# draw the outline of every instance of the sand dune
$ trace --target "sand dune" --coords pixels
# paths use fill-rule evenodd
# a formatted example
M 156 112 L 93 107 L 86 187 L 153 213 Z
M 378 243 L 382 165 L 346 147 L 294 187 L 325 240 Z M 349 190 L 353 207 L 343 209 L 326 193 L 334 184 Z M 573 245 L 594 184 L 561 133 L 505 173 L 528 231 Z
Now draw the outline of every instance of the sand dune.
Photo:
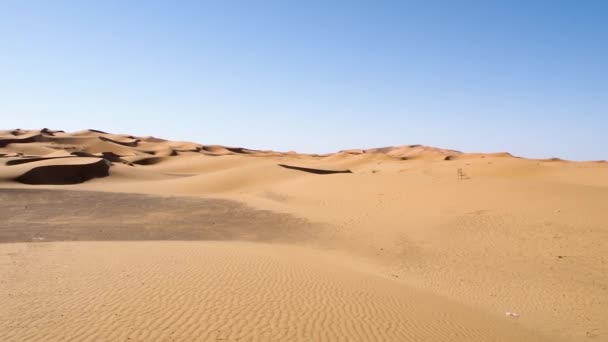
M 26 184 L 78 184 L 94 178 L 109 176 L 109 161 L 102 159 L 90 162 L 84 162 L 84 160 L 74 161 L 75 158 L 51 158 L 44 161 L 58 161 L 51 165 L 45 165 L 33 167 L 14 180 Z M 56 160 L 61 159 L 61 161 Z
M 273 152 L 108 133 L 92 130 L 70 133 L 41 129 L 0 131 L 0 184 L 1 190 L 0 268 L 2 296 L 19 292 L 2 310 L 12 310 L 0 327 L 5 340 L 61 340 L 62 332 L 76 339 L 191 339 L 238 338 L 249 340 L 325 340 L 500 341 L 600 341 L 608 337 L 608 278 L 605 243 L 608 239 L 608 164 L 601 162 L 571 162 L 555 159 L 537 160 L 514 157 L 508 153 L 468 153 L 419 145 L 352 150 L 322 155 Z M 138 288 L 123 274 L 134 274 L 152 287 Z M 318 174 L 324 171 L 348 171 L 352 173 Z M 119 284 L 119 290 L 107 291 L 109 284 Z M 199 242 L 168 242 L 164 240 L 195 240 Z M 519 317 L 505 316 L 505 312 L 517 312 Z M 67 240 L 71 243 L 36 243 Z M 70 283 L 69 292 L 59 291 Z M 91 311 L 83 307 L 85 297 Z
M 10 131 L 0 138 L 0 147 L 5 147 L 10 144 L 17 143 L 26 143 L 35 142 L 39 141 L 40 134 L 34 133 L 15 133 L 15 131 Z

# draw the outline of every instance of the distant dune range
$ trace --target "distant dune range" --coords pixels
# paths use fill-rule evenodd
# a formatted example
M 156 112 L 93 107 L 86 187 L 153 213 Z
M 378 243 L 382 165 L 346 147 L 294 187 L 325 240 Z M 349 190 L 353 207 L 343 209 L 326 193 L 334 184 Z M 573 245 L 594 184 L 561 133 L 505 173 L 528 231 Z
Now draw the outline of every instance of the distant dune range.
M 131 166 L 140 165 L 152 165 L 164 162 L 178 156 L 197 154 L 209 156 L 244 155 L 263 157 L 299 156 L 320 160 L 348 155 L 370 154 L 396 158 L 403 160 L 448 160 L 472 158 L 501 157 L 512 157 L 509 153 L 474 154 L 419 145 L 341 151 L 333 154 L 315 155 L 253 150 L 215 145 L 203 145 L 187 142 L 177 142 L 151 137 L 136 137 L 129 135 L 112 134 L 93 129 L 69 133 L 49 129 L 35 130 L 26 130 L 17 129 L 0 131 L 0 156 L 6 159 L 5 166 L 24 165 L 18 170 L 8 170 L 0 176 L 9 177 L 23 172 L 13 179 L 24 184 L 78 184 L 94 178 L 109 176 L 108 169 L 114 162 Z M 319 174 L 328 174 L 349 171 L 345 170 L 320 170 L 292 165 L 278 165 L 288 168 Z M 92 158 L 103 159 L 107 162 L 101 162 Z
M 323 155 L 271 151 L 174 141 L 89 130 L 70 133 L 46 129 L 0 131 L 0 341 L 128 340 L 133 341 L 250 340 L 269 341 L 602 341 L 608 339 L 608 209 L 608 162 L 570 162 L 555 158 L 540 160 L 515 157 L 507 153 L 468 153 L 419 145 L 347 150 Z

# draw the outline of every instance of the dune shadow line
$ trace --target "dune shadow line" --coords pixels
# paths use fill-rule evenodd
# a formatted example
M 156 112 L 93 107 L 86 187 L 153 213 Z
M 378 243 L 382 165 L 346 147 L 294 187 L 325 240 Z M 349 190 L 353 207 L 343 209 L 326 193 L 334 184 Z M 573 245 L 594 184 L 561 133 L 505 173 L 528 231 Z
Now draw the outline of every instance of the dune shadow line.
M 352 173 L 352 171 L 350 170 L 327 170 L 311 168 L 300 167 L 296 166 L 292 166 L 284 164 L 278 164 L 278 166 L 280 166 L 284 168 L 296 170 L 315 174 L 326 174 L 347 173 Z

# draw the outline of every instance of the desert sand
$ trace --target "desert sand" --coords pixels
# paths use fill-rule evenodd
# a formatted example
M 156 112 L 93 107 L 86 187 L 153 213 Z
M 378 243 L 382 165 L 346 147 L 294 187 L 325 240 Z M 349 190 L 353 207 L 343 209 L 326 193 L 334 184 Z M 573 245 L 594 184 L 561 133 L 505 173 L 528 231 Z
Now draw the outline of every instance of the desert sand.
M 126 340 L 135 341 L 247 340 L 356 341 L 600 341 L 608 339 L 608 246 L 608 162 L 571 162 L 553 158 L 544 160 L 524 159 L 505 153 L 469 153 L 418 145 L 342 151 L 324 155 L 252 150 L 244 148 L 171 141 L 90 130 L 70 133 L 46 129 L 0 131 L 0 341 Z

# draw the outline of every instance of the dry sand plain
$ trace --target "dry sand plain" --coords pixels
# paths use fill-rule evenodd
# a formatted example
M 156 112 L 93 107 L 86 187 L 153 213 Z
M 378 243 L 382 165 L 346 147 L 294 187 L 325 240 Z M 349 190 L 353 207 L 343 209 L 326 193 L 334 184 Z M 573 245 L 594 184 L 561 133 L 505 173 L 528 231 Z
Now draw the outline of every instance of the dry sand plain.
M 471 154 L 416 145 L 315 155 L 251 150 L 104 133 L 92 130 L 70 133 L 48 130 L 0 132 L 0 341 L 94 341 L 288 340 L 500 341 L 608 341 L 608 244 L 608 164 L 603 162 L 576 162 L 516 158 L 507 153 Z M 518 317 L 506 316 L 504 312 L 517 312 Z

